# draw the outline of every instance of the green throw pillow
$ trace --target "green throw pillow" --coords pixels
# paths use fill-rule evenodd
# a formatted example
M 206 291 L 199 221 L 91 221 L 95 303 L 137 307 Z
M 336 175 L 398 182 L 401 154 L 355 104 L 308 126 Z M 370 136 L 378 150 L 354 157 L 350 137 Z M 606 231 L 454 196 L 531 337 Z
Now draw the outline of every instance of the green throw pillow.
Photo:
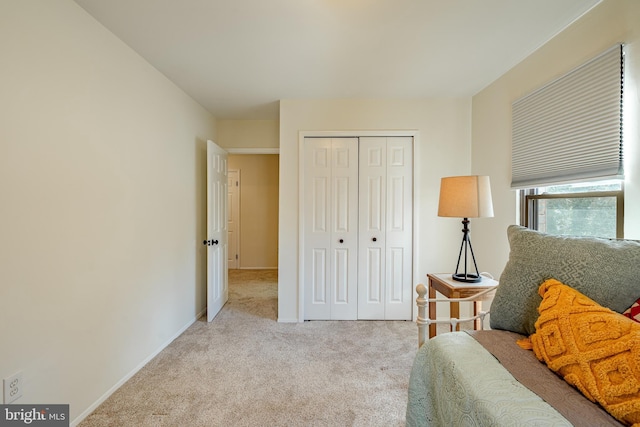
M 574 288 L 598 303 L 622 314 L 640 295 L 640 242 L 629 240 L 614 240 L 584 237 L 572 237 L 548 235 L 519 226 L 508 226 L 507 234 L 510 246 L 509 259 L 502 274 L 491 306 L 490 325 L 492 329 L 502 329 L 528 335 L 535 332 L 534 324 L 538 317 L 537 308 L 542 300 L 537 291 L 542 282 L 551 278 L 558 280 Z

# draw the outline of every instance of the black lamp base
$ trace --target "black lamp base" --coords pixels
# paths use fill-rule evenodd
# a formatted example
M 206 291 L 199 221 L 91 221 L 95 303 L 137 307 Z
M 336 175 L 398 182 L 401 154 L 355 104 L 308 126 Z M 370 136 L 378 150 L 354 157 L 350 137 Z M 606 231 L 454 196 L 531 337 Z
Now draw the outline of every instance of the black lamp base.
M 478 275 L 474 274 L 452 274 L 452 279 L 457 281 L 469 283 L 477 283 L 482 281 L 482 277 Z
M 470 231 L 468 227 L 469 222 L 468 218 L 463 218 L 462 225 L 463 223 L 463 237 L 455 272 L 452 276 L 452 279 L 457 281 L 469 283 L 476 283 L 481 282 L 482 279 L 478 270 L 469 235 Z M 475 274 L 467 273 L 467 259 L 469 251 L 470 252 L 475 270 Z M 463 262 L 463 273 L 459 273 L 461 259 Z

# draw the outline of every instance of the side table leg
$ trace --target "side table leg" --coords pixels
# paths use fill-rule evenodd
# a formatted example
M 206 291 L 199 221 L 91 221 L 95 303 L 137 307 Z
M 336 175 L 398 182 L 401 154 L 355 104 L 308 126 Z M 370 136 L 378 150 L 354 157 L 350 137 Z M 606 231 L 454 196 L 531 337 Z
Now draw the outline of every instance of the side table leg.
M 436 320 L 436 302 L 429 302 L 428 308 L 429 310 L 429 320 Z M 431 279 L 429 279 L 428 296 L 430 300 L 436 298 L 436 292 L 432 286 Z M 429 326 L 429 338 L 433 338 L 436 334 L 436 324 L 432 322 Z
M 482 309 L 482 301 L 474 301 L 474 316 L 478 316 Z M 478 318 L 474 321 L 474 330 L 482 330 L 483 328 L 482 323 L 482 319 Z
M 460 319 L 459 303 L 457 302 L 451 302 L 450 305 L 450 316 L 451 318 Z M 460 295 L 456 292 L 452 293 L 452 298 L 460 298 Z M 456 324 L 455 330 L 458 331 L 460 330 L 460 325 L 461 324 L 457 323 Z M 450 325 L 450 330 L 453 331 L 453 325 Z

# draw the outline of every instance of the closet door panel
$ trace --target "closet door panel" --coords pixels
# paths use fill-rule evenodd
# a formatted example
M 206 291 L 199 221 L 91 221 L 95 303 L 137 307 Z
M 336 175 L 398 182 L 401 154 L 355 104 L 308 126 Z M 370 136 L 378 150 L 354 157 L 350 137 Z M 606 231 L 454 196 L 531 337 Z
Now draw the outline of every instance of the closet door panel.
M 388 196 L 389 200 L 388 207 L 388 218 L 387 231 L 402 233 L 407 230 L 407 226 L 406 222 L 408 215 L 406 215 L 408 201 L 410 206 L 411 202 L 406 200 L 407 177 L 401 176 L 390 176 L 388 180 Z
M 404 265 L 403 261 L 405 258 L 403 248 L 393 248 L 393 247 L 388 250 L 390 260 L 389 264 L 387 285 L 388 291 L 388 302 L 393 304 L 402 303 L 404 300 Z
M 381 176 L 370 176 L 366 178 L 368 182 L 364 183 L 366 193 L 364 196 L 368 198 L 368 203 L 363 207 L 369 211 L 364 213 L 364 217 L 368 222 L 365 226 L 367 230 L 373 233 L 382 233 L 384 225 L 383 217 L 384 215 L 384 202 L 383 198 L 384 194 L 384 178 Z
M 334 273 L 333 281 L 334 285 L 333 300 L 333 304 L 342 304 L 340 305 L 348 304 L 349 300 L 348 284 L 349 276 L 349 264 L 348 266 L 349 251 L 345 249 L 336 249 L 334 252 L 334 263 L 333 275 Z
M 310 320 L 329 319 L 331 314 L 331 202 L 332 196 L 331 173 L 331 139 L 312 139 L 306 142 L 304 166 L 308 172 L 305 181 L 305 197 L 304 231 L 305 235 L 304 250 L 305 318 Z
M 359 257 L 358 319 L 384 319 L 384 302 L 386 269 L 385 238 L 386 216 L 386 159 L 387 155 L 386 138 L 382 137 L 368 137 L 360 139 L 359 186 Z
M 362 207 L 368 211 L 360 213 L 361 221 L 368 221 L 360 225 L 361 239 L 359 245 L 364 253 L 359 254 L 359 275 L 363 288 L 358 290 L 359 304 L 359 319 L 379 319 L 383 317 L 384 279 L 385 275 L 384 250 L 384 193 L 385 185 L 383 177 L 379 176 L 369 176 L 367 180 L 362 182 L 361 191 L 366 191 L 363 195 L 368 202 Z
M 334 211 L 334 233 L 348 233 L 350 225 L 350 213 L 351 213 L 349 188 L 350 180 L 348 177 L 336 177 L 334 181 L 334 194 L 335 194 L 333 207 Z
M 323 249 L 316 249 L 311 253 L 313 254 L 311 274 L 312 278 L 310 282 L 311 290 L 312 304 L 327 305 L 329 289 L 326 274 L 328 270 L 327 257 L 327 251 Z
M 412 310 L 412 267 L 413 201 L 413 168 L 412 137 L 389 137 L 387 141 L 387 190 L 386 255 L 385 259 L 386 265 L 385 320 L 411 320 Z
M 357 239 L 358 233 L 358 142 L 357 138 L 334 138 L 332 142 L 332 177 L 331 220 L 332 228 L 331 239 L 332 261 L 332 295 L 331 320 L 353 320 L 357 318 L 357 297 L 358 291 L 357 284 L 358 276 L 357 263 L 358 243 Z
M 366 290 L 366 303 L 378 305 L 382 303 L 383 293 L 382 279 L 384 278 L 383 270 L 384 266 L 384 251 L 380 248 L 367 248 L 367 256 L 366 271 L 360 273 L 364 274 L 366 279 L 364 282 L 367 287 Z
M 304 150 L 304 202 L 303 213 L 304 289 L 305 319 L 330 319 L 334 320 L 367 319 L 412 319 L 412 259 L 413 137 L 365 137 L 359 138 L 306 138 Z

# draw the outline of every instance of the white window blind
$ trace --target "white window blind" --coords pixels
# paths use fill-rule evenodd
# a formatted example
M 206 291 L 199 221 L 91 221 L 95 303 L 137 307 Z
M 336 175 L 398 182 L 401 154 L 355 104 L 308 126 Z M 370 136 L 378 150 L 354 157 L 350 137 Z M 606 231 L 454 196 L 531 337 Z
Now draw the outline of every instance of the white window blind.
M 617 45 L 590 61 L 528 95 L 515 101 L 512 106 L 513 143 L 512 150 L 512 188 L 527 188 L 569 182 L 618 178 L 623 178 L 622 123 L 623 61 L 622 45 Z

